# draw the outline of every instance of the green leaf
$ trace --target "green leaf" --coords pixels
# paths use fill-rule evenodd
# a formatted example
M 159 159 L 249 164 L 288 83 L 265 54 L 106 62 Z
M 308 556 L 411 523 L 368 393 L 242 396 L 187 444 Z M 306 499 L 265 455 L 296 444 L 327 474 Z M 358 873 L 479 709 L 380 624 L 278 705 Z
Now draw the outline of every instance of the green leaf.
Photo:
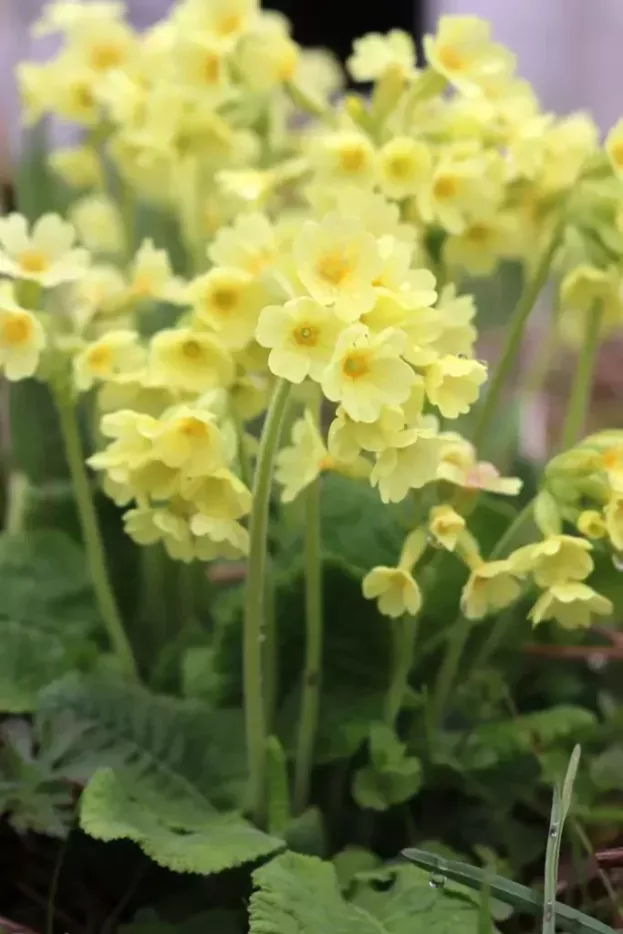
M 357 803 L 362 807 L 380 811 L 384 811 L 390 807 L 407 801 L 421 789 L 423 776 L 421 762 L 416 758 L 410 757 L 381 771 L 373 766 L 364 767 L 356 772 L 353 788 L 353 795 Z
M 256 890 L 250 900 L 250 934 L 347 934 L 476 934 L 478 911 L 474 904 L 430 888 L 427 875 L 405 865 L 356 882 L 352 899 L 346 900 L 341 893 L 333 864 L 312 858 L 286 852 L 252 874 Z
M 600 791 L 623 791 L 623 746 L 617 745 L 606 750 L 592 759 L 589 766 L 591 779 Z
M 347 889 L 358 875 L 364 873 L 369 873 L 379 868 L 381 861 L 379 857 L 370 850 L 357 846 L 349 846 L 335 855 L 332 860 L 341 889 Z
M 163 918 L 154 909 L 142 909 L 137 913 L 132 922 L 119 927 L 119 934 L 242 934 L 242 928 L 238 917 L 234 912 L 217 910 L 201 912 L 186 919 L 173 921 Z
M 98 618 L 82 552 L 74 542 L 60 532 L 42 531 L 20 535 L 0 535 L 0 645 L 0 712 L 25 713 L 35 710 L 39 691 L 71 670 L 82 667 L 96 658 L 96 648 L 89 638 L 96 629 Z
M 371 761 L 374 767 L 380 771 L 393 768 L 400 764 L 404 758 L 406 746 L 398 738 L 393 728 L 384 723 L 376 722 L 370 725 L 369 738 L 369 749 Z
M 82 795 L 80 813 L 81 828 L 90 835 L 104 841 L 130 839 L 139 845 L 143 852 L 158 864 L 176 872 L 206 874 L 216 873 L 270 855 L 283 847 L 283 842 L 258 830 L 235 813 L 217 813 L 206 804 L 203 808 L 189 798 L 176 798 L 152 793 L 140 782 L 135 783 L 119 776 L 110 769 L 100 769 L 93 777 Z
M 112 677 L 69 677 L 47 689 L 40 698 L 39 715 L 42 719 L 72 714 L 80 729 L 80 750 L 88 760 L 91 770 L 108 765 L 140 782 L 145 793 L 151 792 L 173 800 L 187 800 L 199 807 L 235 807 L 242 797 L 246 775 L 243 718 L 242 710 L 215 711 L 208 707 L 153 693 L 142 687 L 125 683 Z
M 403 540 L 410 529 L 403 505 L 391 505 L 383 504 L 377 491 L 366 482 L 329 473 L 323 476 L 321 490 L 321 521 L 323 554 L 341 559 L 352 567 L 366 572 L 375 565 L 393 566 L 398 560 Z M 302 539 L 302 527 L 300 523 L 294 528 L 282 529 L 279 544 L 278 561 L 280 556 L 287 563 L 294 552 L 300 552 Z
M 319 857 L 324 857 L 327 852 L 327 842 L 322 812 L 317 807 L 310 807 L 301 814 L 291 820 L 284 833 L 284 838 L 289 849 L 302 854 Z
M 361 591 L 362 573 L 337 560 L 329 559 L 323 563 L 323 584 L 325 631 L 323 650 L 323 680 L 320 703 L 319 730 L 316 747 L 316 762 L 326 762 L 351 755 L 367 736 L 370 720 L 380 718 L 391 666 L 391 632 L 386 619 L 380 616 L 373 602 L 365 600 Z M 289 572 L 280 574 L 276 581 L 276 629 L 278 640 L 279 736 L 288 753 L 293 749 L 300 710 L 300 675 L 303 667 L 305 586 L 303 569 L 296 567 Z M 226 597 L 226 612 L 220 616 L 220 630 L 214 657 L 214 671 L 221 684 L 219 702 L 231 707 L 242 703 L 242 657 L 241 646 L 243 589 L 234 598 L 230 592 Z

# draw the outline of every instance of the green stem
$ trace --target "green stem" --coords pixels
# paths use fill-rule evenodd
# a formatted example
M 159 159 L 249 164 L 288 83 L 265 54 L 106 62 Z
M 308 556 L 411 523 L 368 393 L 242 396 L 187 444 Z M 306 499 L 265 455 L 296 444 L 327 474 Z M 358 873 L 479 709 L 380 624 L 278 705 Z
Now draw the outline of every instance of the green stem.
M 110 641 L 120 666 L 129 677 L 137 678 L 137 670 L 131 646 L 126 634 L 109 578 L 104 547 L 101 536 L 96 511 L 92 497 L 73 403 L 62 393 L 56 392 L 55 397 L 63 439 L 82 531 L 86 558 L 99 610 L 106 627 Z
M 507 339 L 501 356 L 489 383 L 488 390 L 478 416 L 473 438 L 474 445 L 478 448 L 486 437 L 500 401 L 500 397 L 507 380 L 511 368 L 519 353 L 527 321 L 548 278 L 554 256 L 559 245 L 564 225 L 560 221 L 556 226 L 550 241 L 533 274 L 527 281 L 509 323 Z
M 281 380 L 276 385 L 266 417 L 262 433 L 253 486 L 253 499 L 250 520 L 250 547 L 247 567 L 243 643 L 244 692 L 245 720 L 249 776 L 249 808 L 257 824 L 262 825 L 265 809 L 266 757 L 267 737 L 263 677 L 263 642 L 267 629 L 265 586 L 267 563 L 267 541 L 269 521 L 269 504 L 274 462 L 279 441 L 282 421 L 290 390 L 290 383 Z
M 586 327 L 583 344 L 581 348 L 575 377 L 562 431 L 560 447 L 562 451 L 567 450 L 580 440 L 585 427 L 587 412 L 590 405 L 600 329 L 603 313 L 603 304 L 598 301 L 587 314 Z
M 239 415 L 234 405 L 230 406 L 230 415 L 236 433 L 238 462 L 240 471 L 240 477 L 245 484 L 250 490 L 253 480 L 253 472 L 252 461 L 245 432 L 244 423 L 242 419 Z
M 417 633 L 417 616 L 405 615 L 400 619 L 393 622 L 393 636 L 394 658 L 392 676 L 385 699 L 385 721 L 388 725 L 393 727 L 402 707 L 408 686 L 409 677 L 413 661 L 415 644 Z
M 305 531 L 304 535 L 306 630 L 305 661 L 302 688 L 302 701 L 295 763 L 294 802 L 295 813 L 303 813 L 308 801 L 319 712 L 321 669 L 323 638 L 323 604 L 320 499 L 320 481 L 318 477 L 305 492 Z
M 450 694 L 473 623 L 461 615 L 453 625 L 449 634 L 449 643 L 436 681 L 429 725 L 429 737 L 431 740 L 434 732 L 442 721 Z M 499 559 L 507 550 L 526 524 L 532 520 L 533 500 L 531 500 L 518 514 L 494 548 L 488 560 L 493 561 Z M 477 658 L 476 665 L 482 667 L 496 648 L 507 623 L 506 614 L 501 613 L 497 618 L 488 638 Z

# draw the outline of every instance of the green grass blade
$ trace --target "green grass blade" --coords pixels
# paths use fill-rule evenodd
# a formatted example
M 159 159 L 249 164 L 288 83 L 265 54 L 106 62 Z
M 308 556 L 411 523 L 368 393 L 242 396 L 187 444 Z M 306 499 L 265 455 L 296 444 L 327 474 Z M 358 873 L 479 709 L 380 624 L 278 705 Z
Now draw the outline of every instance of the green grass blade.
M 572 754 L 562 786 L 555 785 L 552 806 L 546 851 L 544 878 L 544 907 L 542 921 L 542 934 L 555 934 L 556 928 L 556 898 L 559 864 L 564 823 L 571 805 L 574 783 L 577 776 L 581 752 L 580 746 L 576 745 Z
M 484 884 L 488 884 L 492 897 L 521 911 L 537 916 L 542 915 L 544 900 L 529 888 L 496 875 L 490 875 L 489 871 L 460 862 L 446 859 L 430 852 L 416 849 L 408 849 L 402 852 L 405 857 L 419 866 L 447 879 L 464 885 L 474 890 L 480 890 Z M 556 903 L 555 908 L 557 925 L 571 934 L 615 934 L 614 930 L 605 924 L 561 903 Z

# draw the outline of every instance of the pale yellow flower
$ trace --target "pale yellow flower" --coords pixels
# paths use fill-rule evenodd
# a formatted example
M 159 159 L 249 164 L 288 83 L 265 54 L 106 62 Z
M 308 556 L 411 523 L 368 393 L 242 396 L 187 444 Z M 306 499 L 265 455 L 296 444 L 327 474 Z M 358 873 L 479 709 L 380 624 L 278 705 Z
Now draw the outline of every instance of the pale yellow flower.
M 125 512 L 123 519 L 125 531 L 133 541 L 140 545 L 151 545 L 161 542 L 172 559 L 190 563 L 194 557 L 194 547 L 187 517 L 174 513 L 171 509 L 164 507 L 155 508 L 142 506 Z
M 234 378 L 234 366 L 232 357 L 220 341 L 210 334 L 186 328 L 161 330 L 153 338 L 150 345 L 149 370 L 154 381 L 163 385 L 189 392 L 205 392 L 220 386 L 228 386 Z
M 404 430 L 398 439 L 394 440 L 393 446 L 381 452 L 373 469 L 370 478 L 371 485 L 378 487 L 382 502 L 401 502 L 411 489 L 419 489 L 435 479 L 443 442 L 433 429 L 423 427 Z
M 213 329 L 225 346 L 233 350 L 242 349 L 252 340 L 258 320 L 259 312 L 266 299 L 266 293 L 251 274 L 235 268 L 215 267 L 207 273 L 198 277 L 190 282 L 187 292 L 188 300 L 192 306 L 198 322 Z
M 381 78 L 389 71 L 397 71 L 405 76 L 409 75 L 415 71 L 416 57 L 415 47 L 412 37 L 406 32 L 399 30 L 392 30 L 388 34 L 370 33 L 353 41 L 353 53 L 347 61 L 347 67 L 354 80 L 360 82 L 375 81 Z
M 431 403 L 436 406 L 444 417 L 452 419 L 467 413 L 479 396 L 480 388 L 487 378 L 487 367 L 479 361 L 451 355 L 447 355 L 437 359 L 426 368 L 424 376 L 426 393 Z
M 487 276 L 493 273 L 501 260 L 518 254 L 520 242 L 519 216 L 506 212 L 498 212 L 493 217 L 470 222 L 462 233 L 449 237 L 444 248 L 445 261 L 452 267 L 458 267 L 475 276 Z
M 183 304 L 185 300 L 185 290 L 183 280 L 173 274 L 169 257 L 166 250 L 156 248 L 152 239 L 145 239 L 134 257 L 129 273 L 129 282 L 128 293 L 130 298 L 136 300 L 159 300 Z
M 623 178 L 623 119 L 620 119 L 612 128 L 608 133 L 605 144 L 605 148 L 613 169 L 616 174 L 619 178 Z
M 212 412 L 203 410 L 196 406 L 181 405 L 166 411 L 154 426 L 150 434 L 153 445 L 151 455 L 155 460 L 160 460 L 168 467 L 183 471 L 185 477 L 199 477 L 224 466 L 225 458 L 223 437 Z
M 405 333 L 392 328 L 374 335 L 364 325 L 358 324 L 348 328 L 340 334 L 332 359 L 325 371 L 322 380 L 323 392 L 330 401 L 340 402 L 347 415 L 356 421 L 373 422 L 378 419 L 384 405 L 399 405 L 407 400 L 416 377 L 411 367 L 401 359 L 406 343 Z
M 604 516 L 599 512 L 595 510 L 585 510 L 580 513 L 576 523 L 579 532 L 584 536 L 590 539 L 602 539 L 608 534 L 606 522 Z M 621 540 L 623 544 L 623 535 Z
M 518 580 L 518 572 L 507 559 L 480 563 L 473 569 L 461 595 L 461 609 L 466 618 L 476 620 L 503 609 L 513 603 L 519 596 L 521 592 L 521 586 Z
M 53 171 L 68 185 L 79 188 L 97 188 L 103 183 L 103 174 L 101 164 L 94 149 L 85 145 L 72 147 L 58 148 L 49 154 L 49 164 Z
M 85 249 L 75 247 L 76 232 L 72 225 L 62 220 L 60 216 L 53 214 L 42 215 L 35 223 L 30 233 L 27 219 L 19 214 L 14 213 L 0 220 L 0 273 L 15 279 L 24 279 L 39 283 L 43 287 L 51 288 L 62 283 L 78 279 L 84 274 L 90 257 Z
M 195 476 L 182 477 L 180 492 L 182 497 L 193 504 L 202 516 L 217 520 L 235 521 L 250 512 L 252 500 L 251 493 L 242 481 L 226 467 L 219 467 L 207 473 Z
M 292 429 L 292 444 L 281 449 L 276 458 L 275 479 L 283 488 L 281 498 L 283 502 L 291 502 L 308 486 L 315 481 L 320 474 L 330 464 L 327 449 L 310 411 L 306 410 L 304 416 L 295 423 Z
M 433 340 L 432 348 L 441 355 L 463 355 L 468 357 L 472 356 L 473 349 L 477 335 L 476 329 L 472 323 L 476 315 L 476 306 L 472 295 L 458 295 L 455 284 L 448 284 L 441 292 L 435 310 L 440 327 L 440 335 Z
M 459 514 L 448 504 L 439 504 L 431 509 L 429 516 L 429 529 L 435 540 L 440 543 L 443 547 L 450 551 L 454 551 L 459 537 L 466 527 L 465 519 Z
M 36 315 L 21 307 L 16 301 L 12 288 L 7 282 L 0 286 L 0 365 L 8 381 L 17 381 L 32 376 L 37 369 L 41 355 L 46 343 L 45 333 Z
M 545 588 L 561 582 L 572 580 L 582 580 L 590 574 L 595 565 L 589 553 L 594 546 L 584 538 L 566 535 L 551 535 L 540 542 L 525 546 L 514 552 L 510 558 L 513 567 L 521 573 L 531 573 L 538 586 Z
M 377 171 L 377 159 L 374 147 L 367 136 L 357 131 L 349 130 L 342 130 L 329 133 L 324 133 L 314 140 L 311 146 L 309 155 L 312 165 L 318 174 L 319 179 L 326 184 L 346 184 L 373 187 Z
M 300 49 L 280 23 L 270 20 L 261 23 L 243 39 L 239 48 L 236 63 L 242 77 L 246 84 L 255 91 L 269 92 L 293 78 L 299 63 Z
M 476 449 L 468 442 L 459 436 L 454 437 L 446 434 L 447 441 L 444 446 L 437 472 L 437 479 L 446 481 L 467 490 L 477 490 L 514 496 L 520 494 L 523 484 L 519 478 L 511 477 L 503 477 L 498 469 L 492 463 L 484 461 L 480 462 L 476 460 Z
M 319 223 L 306 221 L 294 245 L 294 255 L 298 276 L 313 298 L 322 304 L 334 307 L 337 315 L 347 322 L 353 321 L 372 308 L 376 299 L 373 282 L 381 270 L 381 261 L 376 242 L 355 218 L 330 214 Z
M 190 528 L 194 538 L 194 549 L 195 555 L 199 560 L 206 561 L 213 560 L 218 557 L 234 560 L 247 554 L 249 549 L 249 533 L 240 523 L 227 519 L 219 519 L 200 513 L 195 513 L 190 520 Z
M 94 252 L 113 253 L 118 253 L 123 250 L 125 243 L 125 233 L 120 213 L 114 201 L 105 195 L 94 194 L 82 198 L 73 203 L 69 213 L 69 217 L 82 241 L 88 249 Z
M 365 577 L 362 584 L 363 594 L 366 599 L 376 599 L 380 613 L 391 618 L 398 618 L 406 613 L 413 616 L 417 615 L 421 607 L 422 597 L 419 587 L 409 571 L 404 568 L 393 568 L 381 566 L 372 569 Z
M 317 381 L 321 380 L 335 350 L 338 337 L 343 325 L 336 317 L 334 311 L 309 298 L 302 297 L 288 302 L 283 306 L 267 306 L 262 312 L 256 329 L 256 339 L 262 346 L 272 348 L 267 362 L 271 372 L 294 383 L 300 383 L 308 376 Z
M 604 510 L 605 526 L 609 539 L 613 546 L 619 551 L 623 551 L 623 495 L 617 493 L 610 498 Z
M 575 581 L 568 581 L 555 584 L 541 595 L 530 612 L 529 617 L 535 626 L 547 619 L 555 620 L 566 629 L 585 629 L 590 627 L 594 615 L 607 616 L 613 613 L 614 608 L 611 601 L 598 593 L 586 584 Z
M 328 434 L 328 449 L 331 456 L 345 463 L 354 461 L 362 450 L 378 453 L 398 442 L 405 423 L 405 416 L 401 406 L 383 406 L 377 420 L 368 423 L 352 420 L 341 406 L 337 409 L 335 418 L 330 426 Z
M 243 213 L 229 226 L 220 228 L 209 247 L 208 254 L 212 262 L 217 266 L 232 267 L 256 276 L 271 266 L 275 259 L 278 248 L 278 243 L 273 225 L 265 215 L 257 212 Z
M 428 35 L 424 37 L 424 51 L 429 64 L 452 84 L 461 90 L 469 92 L 487 82 L 490 84 L 495 81 L 505 82 L 514 68 L 514 55 L 490 39 L 490 24 L 475 16 L 456 16 L 446 15 L 439 18 L 436 35 Z
M 145 350 L 138 344 L 139 336 L 136 332 L 128 330 L 109 331 L 98 340 L 88 344 L 73 360 L 74 380 L 77 389 L 82 392 L 89 390 L 97 381 L 105 380 L 116 374 L 135 370 L 143 364 L 145 357 Z
M 430 147 L 424 142 L 408 137 L 395 137 L 385 144 L 379 152 L 378 161 L 379 185 L 384 194 L 391 198 L 399 200 L 417 193 L 430 178 L 433 170 L 433 160 Z

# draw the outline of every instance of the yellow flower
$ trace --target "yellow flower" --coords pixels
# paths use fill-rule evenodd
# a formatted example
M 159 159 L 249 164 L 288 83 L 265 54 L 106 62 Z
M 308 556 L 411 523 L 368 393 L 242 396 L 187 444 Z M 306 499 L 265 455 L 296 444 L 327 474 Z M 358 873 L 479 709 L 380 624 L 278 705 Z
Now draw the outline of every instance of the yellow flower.
M 529 617 L 535 626 L 547 619 L 554 619 L 566 629 L 585 629 L 591 625 L 593 615 L 608 616 L 612 613 L 614 608 L 611 601 L 598 593 L 586 584 L 575 581 L 558 582 L 541 595 L 530 612 Z
M 197 512 L 190 520 L 190 528 L 194 536 L 194 549 L 196 557 L 200 560 L 205 561 L 213 560 L 218 557 L 223 557 L 229 560 L 234 560 L 247 554 L 249 549 L 249 535 L 247 530 L 237 522 L 227 519 L 219 519 Z
M 517 254 L 520 240 L 519 218 L 513 214 L 501 212 L 490 218 L 474 221 L 469 224 L 462 233 L 449 237 L 444 248 L 444 255 L 447 263 L 451 266 L 460 268 L 475 276 L 488 276 L 494 272 L 501 259 L 511 257 Z
M 620 119 L 608 133 L 605 143 L 605 148 L 614 172 L 619 178 L 623 178 L 623 119 Z
M 461 595 L 461 609 L 466 618 L 474 620 L 483 618 L 489 614 L 500 610 L 508 606 L 518 598 L 521 592 L 517 571 L 507 559 L 480 563 L 473 569 Z
M 123 251 L 125 241 L 125 233 L 121 216 L 117 207 L 112 199 L 104 195 L 94 194 L 80 199 L 73 204 L 69 213 L 69 217 L 82 241 L 88 249 L 94 252 L 114 253 Z
M 429 146 L 423 142 L 409 137 L 395 137 L 384 145 L 379 154 L 379 185 L 384 194 L 391 198 L 399 200 L 408 197 L 417 193 L 425 182 L 429 180 L 432 173 L 432 154 Z
M 161 461 L 168 467 L 180 470 L 188 477 L 196 477 L 206 474 L 223 466 L 225 457 L 223 438 L 213 413 L 194 406 L 181 405 L 166 411 L 150 433 L 153 444 L 151 455 L 153 459 Z
M 607 526 L 603 515 L 599 512 L 595 510 L 585 510 L 579 514 L 576 524 L 579 532 L 584 536 L 590 539 L 601 539 L 607 535 Z M 623 535 L 621 539 L 623 545 Z
M 460 534 L 465 530 L 466 524 L 465 519 L 460 515 L 448 504 L 441 504 L 432 508 L 429 515 L 429 528 L 431 533 L 438 542 L 445 548 L 450 551 L 454 551 Z
M 514 67 L 514 56 L 502 47 L 492 42 L 490 36 L 490 25 L 480 18 L 473 16 L 446 16 L 440 16 L 436 36 L 424 36 L 424 49 L 427 60 L 434 69 L 460 90 L 469 92 L 478 87 L 486 81 L 490 84 L 496 80 L 504 83 Z
M 125 530 L 131 539 L 140 545 L 151 545 L 161 542 L 172 559 L 188 563 L 192 562 L 194 555 L 193 541 L 187 518 L 177 514 L 170 509 L 165 507 L 154 508 L 142 506 L 126 512 L 123 517 Z
M 234 378 L 234 365 L 231 356 L 219 341 L 211 335 L 188 328 L 164 329 L 157 333 L 151 341 L 149 361 L 149 370 L 154 381 L 163 385 L 184 391 L 202 393 L 220 386 L 228 386 Z
M 332 358 L 322 378 L 322 390 L 330 401 L 340 402 L 346 414 L 356 421 L 373 422 L 378 419 L 384 405 L 399 405 L 407 400 L 416 378 L 410 366 L 400 358 L 405 348 L 406 338 L 404 333 L 396 329 L 388 329 L 374 336 L 364 325 L 358 324 L 345 329 L 340 335 Z
M 472 323 L 476 315 L 476 309 L 473 296 L 469 295 L 458 295 L 455 284 L 450 284 L 442 289 L 435 311 L 440 325 L 441 333 L 433 342 L 433 350 L 442 355 L 457 355 L 471 356 L 477 335 L 476 330 Z
M 402 432 L 401 436 L 394 441 L 394 445 L 380 454 L 370 476 L 372 486 L 378 487 L 382 502 L 400 502 L 405 498 L 410 489 L 419 489 L 435 479 L 441 449 L 443 442 L 433 429 L 426 428 L 412 428 Z
M 381 193 L 351 186 L 333 187 L 329 188 L 325 185 L 320 185 L 315 190 L 312 197 L 310 190 L 306 192 L 308 199 L 318 211 L 323 212 L 334 210 L 343 215 L 358 218 L 361 226 L 376 239 L 388 235 L 398 241 L 413 244 L 417 233 L 414 224 L 402 222 L 400 207 L 395 203 L 387 200 Z
M 256 339 L 262 346 L 272 348 L 267 362 L 271 372 L 294 383 L 300 383 L 309 375 L 313 380 L 320 381 L 333 354 L 342 325 L 332 310 L 309 298 L 302 297 L 288 302 L 283 306 L 267 306 L 262 312 L 256 329 Z
M 93 322 L 94 316 L 100 314 L 108 320 L 100 322 L 102 326 L 109 327 L 111 317 L 122 314 L 126 309 L 126 284 L 123 276 L 115 266 L 106 264 L 99 264 L 89 267 L 83 278 L 71 284 L 71 295 L 70 312 L 76 324 L 78 330 L 81 331 Z
M 426 393 L 431 403 L 436 406 L 444 417 L 453 419 L 468 412 L 472 404 L 478 399 L 480 386 L 487 380 L 487 367 L 477 360 L 463 358 L 459 356 L 446 355 L 435 361 L 427 367 L 424 375 Z
M 416 582 L 409 571 L 403 568 L 393 568 L 381 566 L 372 569 L 365 577 L 362 584 L 363 594 L 366 599 L 376 599 L 379 611 L 384 615 L 395 619 L 407 614 L 414 616 L 419 612 L 422 602 L 421 592 Z
M 215 265 L 235 268 L 256 276 L 270 267 L 276 256 L 278 245 L 273 226 L 265 215 L 255 212 L 240 214 L 231 226 L 221 228 L 217 233 L 208 250 L 209 257 Z
M 392 30 L 388 34 L 370 33 L 353 41 L 353 53 L 347 62 L 347 67 L 354 80 L 360 82 L 375 81 L 382 78 L 388 71 L 398 71 L 406 76 L 414 72 L 416 61 L 416 54 L 412 36 L 400 30 Z
M 238 350 L 243 348 L 252 340 L 257 322 L 260 309 L 265 302 L 265 293 L 255 279 L 248 273 L 236 268 L 215 267 L 207 273 L 196 278 L 189 284 L 187 295 L 199 323 L 213 328 L 222 342 L 230 349 Z
M 342 185 L 347 184 L 370 187 L 374 184 L 377 169 L 375 149 L 367 136 L 357 131 L 343 130 L 330 133 L 324 133 L 313 141 L 309 155 L 312 164 L 322 182 Z
M 616 494 L 611 497 L 604 510 L 605 521 L 605 525 L 609 539 L 616 550 L 623 551 L 623 495 Z
M 98 340 L 87 345 L 73 361 L 74 381 L 77 389 L 82 392 L 89 390 L 96 381 L 108 379 L 113 375 L 122 372 L 128 372 L 141 366 L 144 361 L 145 353 L 138 343 L 139 336 L 136 332 L 128 330 L 109 331 Z
M 373 282 L 381 270 L 381 261 L 376 242 L 355 218 L 330 214 L 319 223 L 306 221 L 294 245 L 294 257 L 299 278 L 314 299 L 324 305 L 333 306 L 338 317 L 348 322 L 354 321 L 373 307 L 376 297 Z
M 285 502 L 291 502 L 309 485 L 315 481 L 325 467 L 329 465 L 328 451 L 321 437 L 311 412 L 306 410 L 303 418 L 296 421 L 292 429 L 292 444 L 281 449 L 276 458 L 275 479 L 283 488 L 281 499 Z
M 586 539 L 567 535 L 551 535 L 540 542 L 525 546 L 514 552 L 510 559 L 514 568 L 521 573 L 532 573 L 535 581 L 539 587 L 549 587 L 557 583 L 572 580 L 582 580 L 590 574 L 594 566 L 593 561 L 589 553 L 593 546 Z
M 45 333 L 37 317 L 29 311 L 19 306 L 15 300 L 12 288 L 5 282 L 0 288 L 0 365 L 8 381 L 17 381 L 32 376 L 37 369 L 42 351 L 46 343 Z
M 234 521 L 249 513 L 252 501 L 251 493 L 242 481 L 237 477 L 226 467 L 219 467 L 206 474 L 183 477 L 181 483 L 180 492 L 182 497 L 193 504 L 202 515 L 217 520 L 223 520 Z
M 238 51 L 236 63 L 243 79 L 254 91 L 272 92 L 277 87 L 292 79 L 299 63 L 300 49 L 280 23 L 270 20 L 260 24 L 244 38 Z
M 200 92 L 203 98 L 209 100 L 216 106 L 228 97 L 231 85 L 228 63 L 228 48 L 223 43 L 201 34 L 184 33 L 181 38 L 175 63 L 178 78 L 182 83 L 191 85 L 194 89 Z
M 157 249 L 151 239 L 145 239 L 141 245 L 134 258 L 130 271 L 129 298 L 136 300 L 151 299 L 183 304 L 185 300 L 184 282 L 173 274 L 168 253 L 163 249 Z
M 467 490 L 477 490 L 514 496 L 520 494 L 523 484 L 519 478 L 511 477 L 503 477 L 495 466 L 489 462 L 476 460 L 476 452 L 473 446 L 459 435 L 447 441 L 443 448 L 437 474 L 437 479 L 446 481 Z M 444 437 L 451 437 L 447 433 Z
M 97 188 L 103 183 L 102 167 L 96 153 L 92 147 L 82 145 L 80 146 L 60 148 L 50 153 L 48 159 L 50 167 L 68 185 L 79 188 Z
M 352 420 L 340 406 L 328 431 L 328 447 L 330 455 L 340 461 L 347 463 L 354 461 L 362 450 L 370 452 L 380 452 L 398 442 L 405 423 L 405 416 L 401 406 L 383 406 L 377 421 L 366 423 Z
M 188 0 L 177 12 L 180 25 L 189 30 L 205 30 L 207 34 L 215 38 L 233 45 L 243 34 L 253 26 L 259 13 L 257 0 L 212 0 L 207 4 L 202 0 Z
M 31 280 L 49 288 L 80 278 L 87 268 L 89 257 L 86 250 L 74 247 L 75 229 L 56 214 L 46 214 L 38 219 L 29 233 L 27 218 L 14 213 L 0 220 L 0 273 L 15 279 Z

